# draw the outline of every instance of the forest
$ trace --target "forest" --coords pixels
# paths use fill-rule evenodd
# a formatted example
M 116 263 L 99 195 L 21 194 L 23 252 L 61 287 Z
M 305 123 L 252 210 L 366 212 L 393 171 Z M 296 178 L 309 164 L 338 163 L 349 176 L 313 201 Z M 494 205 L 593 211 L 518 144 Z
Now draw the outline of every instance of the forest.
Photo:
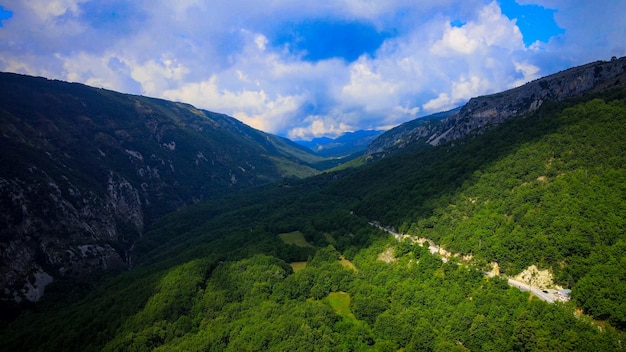
M 626 134 L 626 89 L 547 104 L 531 115 L 517 117 L 463 140 L 434 147 L 362 160 L 359 166 L 344 168 L 301 180 L 288 179 L 186 208 L 163 218 L 136 246 L 136 267 L 78 285 L 61 281 L 49 285 L 44 300 L 0 327 L 0 349 L 10 351 L 516 351 L 622 351 L 626 318 Z M 550 304 L 508 285 L 505 276 L 514 276 L 532 264 L 552 272 L 557 286 L 572 289 L 571 301 Z M 428 238 L 450 251 L 473 257 L 470 262 L 455 260 L 444 262 L 424 245 L 398 240 L 370 224 L 373 220 L 405 234 Z M 497 261 L 503 275 L 490 278 L 481 272 Z

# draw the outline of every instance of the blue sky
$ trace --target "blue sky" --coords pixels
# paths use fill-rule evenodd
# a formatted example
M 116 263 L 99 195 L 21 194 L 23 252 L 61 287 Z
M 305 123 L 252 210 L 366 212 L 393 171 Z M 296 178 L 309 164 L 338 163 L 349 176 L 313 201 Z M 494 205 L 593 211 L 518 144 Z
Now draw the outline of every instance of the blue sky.
M 313 62 L 335 58 L 340 58 L 349 62 L 355 61 L 362 55 L 374 55 L 377 49 L 381 46 L 385 39 L 392 37 L 392 34 L 382 31 L 372 24 L 366 21 L 350 20 L 331 20 L 316 19 L 293 23 L 287 23 L 274 29 L 275 33 L 270 33 L 268 38 L 275 46 L 282 47 L 296 54 L 300 54 L 304 60 Z
M 0 0 L 0 70 L 83 83 L 93 86 L 189 103 L 202 108 L 231 115 L 256 128 L 295 139 L 308 139 L 362 129 L 386 129 L 415 118 L 459 106 L 472 97 L 508 89 L 545 75 L 588 62 L 626 56 L 626 0 L 562 0 L 337 0 L 333 1 L 179 0 Z
M 564 34 L 565 30 L 559 27 L 554 18 L 557 9 L 548 9 L 540 5 L 530 4 L 520 5 L 514 0 L 499 0 L 502 13 L 510 19 L 516 21 L 516 24 L 523 36 L 523 41 L 526 46 L 530 46 L 537 41 L 547 43 L 553 37 Z
M 4 20 L 8 19 L 12 17 L 12 12 L 9 11 L 4 9 L 1 5 L 0 8 L 0 28 L 2 25 L 3 20 Z

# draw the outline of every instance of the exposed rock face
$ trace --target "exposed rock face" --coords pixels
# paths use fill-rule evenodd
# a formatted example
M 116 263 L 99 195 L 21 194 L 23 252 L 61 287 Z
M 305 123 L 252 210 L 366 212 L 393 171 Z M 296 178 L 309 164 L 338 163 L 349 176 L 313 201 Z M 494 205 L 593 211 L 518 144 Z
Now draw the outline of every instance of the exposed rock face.
M 421 142 L 425 147 L 428 139 L 439 131 L 440 127 L 440 121 L 451 116 L 454 116 L 459 113 L 460 107 L 452 110 L 435 114 L 408 122 L 394 128 L 386 132 L 376 139 L 368 146 L 367 153 L 370 154 L 378 153 L 393 149 L 401 149 L 411 145 L 419 144 Z
M 554 288 L 553 277 L 551 271 L 547 270 L 540 270 L 534 265 L 532 265 L 513 278 L 516 280 L 524 283 L 528 285 L 542 289 Z
M 434 146 L 447 142 L 459 139 L 467 135 L 481 130 L 484 126 L 501 122 L 513 116 L 523 115 L 536 110 L 546 101 L 559 101 L 581 95 L 587 92 L 598 92 L 621 87 L 626 87 L 626 57 L 609 61 L 600 61 L 569 69 L 528 83 L 516 88 L 495 94 L 473 98 L 459 110 L 455 110 L 412 121 L 388 131 L 372 143 L 368 149 L 368 153 L 378 153 L 394 147 L 402 147 L 410 144 L 419 143 L 428 144 Z
M 391 263 L 397 261 L 394 254 L 394 247 L 390 247 L 378 255 L 377 260 L 380 261 L 387 263 Z
M 82 278 L 106 271 L 126 268 L 132 264 L 131 248 L 153 221 L 167 213 L 193 203 L 289 176 L 275 164 L 274 160 L 306 175 L 316 172 L 288 151 L 297 150 L 298 156 L 306 156 L 306 149 L 283 139 L 253 129 L 230 117 L 196 109 L 189 105 L 117 93 L 87 86 L 12 74 L 0 73 L 0 223 L 0 300 L 37 301 L 43 294 L 45 285 L 58 278 Z
M 0 178 L 0 206 L 3 210 L 0 253 L 2 268 L 1 294 L 5 298 L 9 297 L 18 302 L 23 300 L 36 301 L 43 297 L 44 287 L 59 276 L 78 278 L 113 269 L 124 268 L 127 260 L 125 254 L 111 245 L 116 244 L 119 248 L 127 246 L 138 238 L 143 229 L 143 213 L 137 193 L 129 192 L 130 196 L 121 192 L 103 197 L 63 180 L 56 181 L 39 168 L 32 167 L 33 176 L 43 181 Z M 129 184 L 111 182 L 110 187 L 114 190 Z M 125 228 L 120 230 L 120 224 L 130 224 Z
M 499 265 L 497 262 L 494 262 L 490 263 L 490 265 L 492 269 L 488 272 L 491 274 L 495 276 L 501 275 L 500 274 L 500 270 Z

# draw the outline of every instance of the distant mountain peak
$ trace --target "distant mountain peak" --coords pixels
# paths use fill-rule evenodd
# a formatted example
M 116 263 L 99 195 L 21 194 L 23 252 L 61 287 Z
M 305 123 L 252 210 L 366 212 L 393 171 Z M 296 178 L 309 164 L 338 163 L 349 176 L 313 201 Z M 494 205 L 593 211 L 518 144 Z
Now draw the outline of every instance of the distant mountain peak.
M 338 137 L 334 138 L 324 137 L 316 138 L 310 141 L 294 141 L 297 143 L 308 148 L 321 156 L 328 157 L 344 157 L 365 151 L 370 143 L 377 137 L 381 135 L 384 131 L 378 130 L 357 130 L 359 131 L 347 132 Z

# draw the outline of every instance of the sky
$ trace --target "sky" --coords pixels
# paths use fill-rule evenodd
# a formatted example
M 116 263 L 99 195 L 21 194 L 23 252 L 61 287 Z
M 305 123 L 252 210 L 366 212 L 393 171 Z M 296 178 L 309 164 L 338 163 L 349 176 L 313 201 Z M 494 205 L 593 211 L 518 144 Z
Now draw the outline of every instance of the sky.
M 537 78 L 588 62 L 626 56 L 626 0 L 266 0 L 0 0 L 0 70 L 87 84 L 91 86 L 187 103 L 203 109 L 230 115 L 255 128 L 297 140 L 324 136 L 335 137 L 345 132 L 366 129 L 386 129 L 416 118 L 460 106 L 472 97 L 510 89 Z

